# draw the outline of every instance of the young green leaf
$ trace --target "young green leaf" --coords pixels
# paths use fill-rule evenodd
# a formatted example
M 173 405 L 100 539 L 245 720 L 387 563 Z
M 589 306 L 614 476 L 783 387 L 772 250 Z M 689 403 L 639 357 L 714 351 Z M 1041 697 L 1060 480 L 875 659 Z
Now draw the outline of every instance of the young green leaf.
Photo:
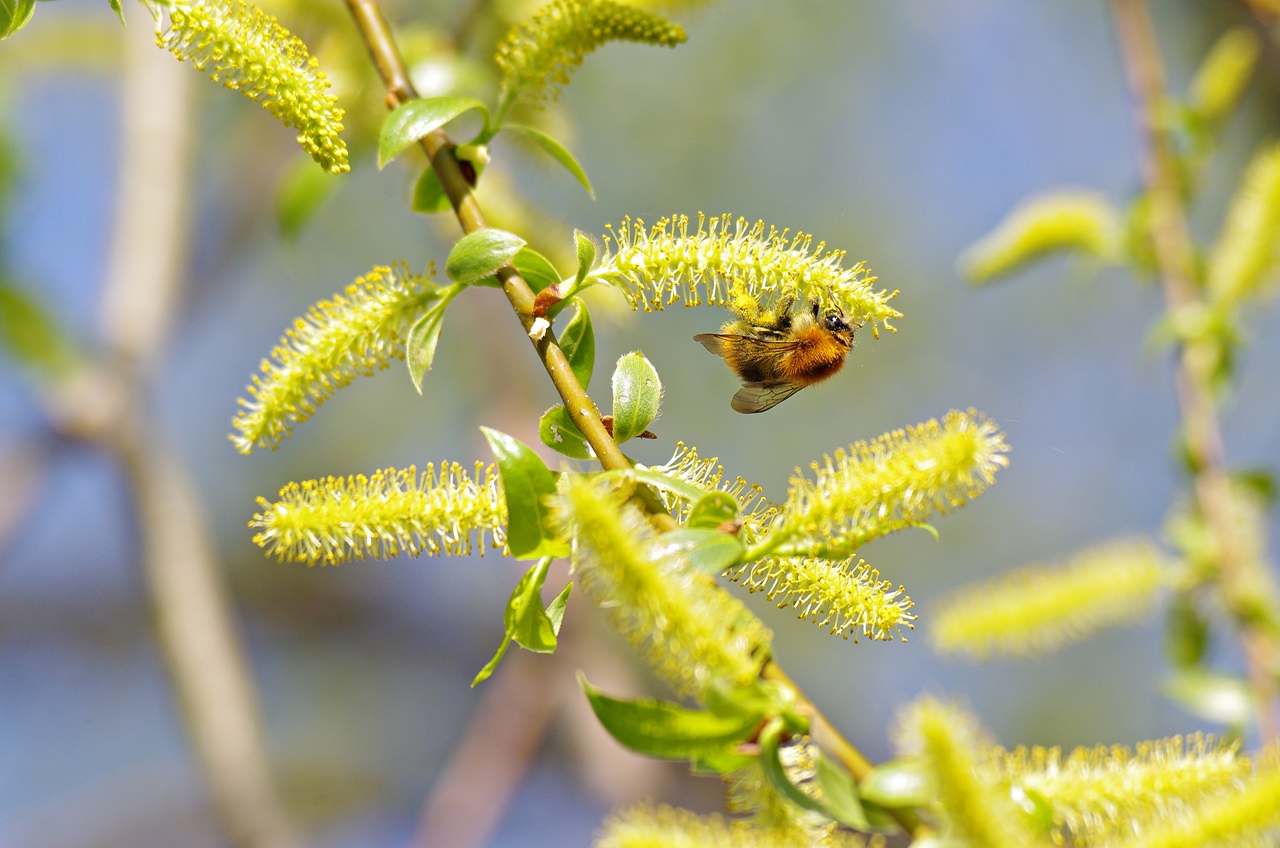
M 567 456 L 577 459 L 592 459 L 594 455 L 585 438 L 574 423 L 563 405 L 558 405 L 548 410 L 541 418 L 539 424 L 539 435 L 542 442 L 549 447 Z
M 293 240 L 329 198 L 340 184 L 330 173 L 319 167 L 309 156 L 302 155 L 296 157 L 283 176 L 278 187 L 276 197 L 276 217 L 279 230 L 286 239 Z
M 462 284 L 468 284 L 489 276 L 512 259 L 525 246 L 525 241 L 517 235 L 498 229 L 486 228 L 466 235 L 455 244 L 446 261 L 445 270 L 450 279 Z
M 783 724 L 782 719 L 773 719 L 759 736 L 760 752 L 759 760 L 765 776 L 774 789 L 780 796 L 799 808 L 833 818 L 821 802 L 805 793 L 790 780 L 780 759 L 780 747 Z
M 0 0 L 0 39 L 7 38 L 15 33 L 27 24 L 33 13 L 35 5 L 35 0 Z
M 650 551 L 655 558 L 681 558 L 690 569 L 713 576 L 720 574 L 726 569 L 740 562 L 745 550 L 736 537 L 712 529 L 684 527 L 665 533 L 656 540 Z
M 431 368 L 443 324 L 444 315 L 453 295 L 445 295 L 421 317 L 411 327 L 406 340 L 406 359 L 413 384 L 420 395 L 422 392 L 422 382 L 427 371 Z
M 523 125 L 505 124 L 504 129 L 513 130 L 527 137 L 569 171 L 575 178 L 587 191 L 591 198 L 595 199 L 594 191 L 584 170 L 571 153 L 555 139 L 533 128 Z
M 504 614 L 504 624 L 507 632 L 515 642 L 525 649 L 541 653 L 552 653 L 556 646 L 556 628 L 547 613 L 541 597 L 541 591 L 545 582 L 551 558 L 543 557 L 525 573 L 513 591 Z
M 1176 701 L 1192 714 L 1204 719 L 1234 727 L 1244 727 L 1254 716 L 1253 704 L 1248 683 L 1240 677 L 1222 673 L 1215 673 L 1193 668 L 1176 671 L 1161 686 L 1167 696 Z
M 868 830 L 870 826 L 866 813 L 859 798 L 857 788 L 850 773 L 842 766 L 818 748 L 816 759 L 816 777 L 824 798 L 827 809 L 835 820 L 845 825 L 858 830 Z
M 553 600 L 546 608 L 546 614 L 552 625 L 553 633 L 558 636 L 569 597 L 573 586 L 572 582 L 568 582 L 564 588 Z
M 19 363 L 41 373 L 57 372 L 70 365 L 74 357 L 74 349 L 54 317 L 41 303 L 25 291 L 0 277 L 0 346 Z
M 561 279 L 559 273 L 549 261 L 539 253 L 526 246 L 521 248 L 512 261 L 520 275 L 530 287 L 533 292 L 537 293 L 550 286 L 559 283 Z
M 391 112 L 384 120 L 381 126 L 378 149 L 378 168 L 382 168 L 411 145 L 434 130 L 461 114 L 472 109 L 480 110 L 488 123 L 488 108 L 480 101 L 469 97 L 444 96 L 431 98 L 419 98 L 407 101 Z
M 630 749 L 649 756 L 666 759 L 706 759 L 722 755 L 731 746 L 749 738 L 759 725 L 763 716 L 746 714 L 722 716 L 706 711 L 688 709 L 672 702 L 653 699 L 619 700 L 604 695 L 579 674 L 579 682 L 602 726 L 619 742 Z
M 591 239 L 576 228 L 574 233 L 576 254 L 578 263 L 574 285 L 575 289 L 581 287 L 591 269 L 597 249 Z
M 568 546 L 551 531 L 548 510 L 543 500 L 556 494 L 555 480 L 549 469 L 531 449 L 511 436 L 483 426 L 482 430 L 497 460 L 503 485 L 508 515 L 507 542 L 511 555 L 519 559 L 563 556 L 568 554 Z
M 892 760 L 875 767 L 859 784 L 859 791 L 862 799 L 889 808 L 903 808 L 926 805 L 933 797 L 924 769 L 917 762 L 908 760 Z
M 692 505 L 685 526 L 692 528 L 706 528 L 714 530 L 738 518 L 738 505 L 736 500 L 725 491 L 707 492 Z
M 1190 596 L 1180 593 L 1169 606 L 1166 616 L 1164 639 L 1165 652 L 1174 668 L 1191 668 L 1199 665 L 1203 659 L 1209 644 L 1210 633 L 1209 624 Z
M 576 308 L 575 313 L 560 335 L 559 344 L 568 361 L 573 372 L 584 390 L 589 388 L 594 366 L 595 346 L 593 327 L 587 305 L 580 299 L 575 298 Z
M 492 658 L 477 674 L 470 685 L 473 688 L 490 677 L 505 654 L 512 641 L 512 635 L 508 632 L 504 634 L 502 642 Z
M 615 441 L 620 444 L 643 433 L 658 415 L 662 389 L 657 372 L 641 352 L 637 351 L 624 355 L 619 359 L 612 378 L 613 398 L 613 433 Z
M 434 168 L 428 165 L 415 183 L 411 200 L 411 210 L 426 214 L 434 214 L 450 211 L 451 203 L 440 182 Z
M 110 8 L 116 13 L 122 24 L 125 24 L 125 20 L 121 2 L 121 0 L 108 0 Z

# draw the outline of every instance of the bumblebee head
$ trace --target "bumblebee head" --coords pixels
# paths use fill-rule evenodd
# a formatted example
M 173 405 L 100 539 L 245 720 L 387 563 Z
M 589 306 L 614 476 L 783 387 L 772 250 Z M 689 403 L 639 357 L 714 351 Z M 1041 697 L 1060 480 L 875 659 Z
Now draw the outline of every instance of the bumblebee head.
M 814 301 L 811 308 L 814 319 L 817 325 L 832 335 L 847 347 L 852 347 L 854 334 L 857 327 L 850 324 L 843 313 L 838 307 L 834 307 L 823 313 L 818 302 Z

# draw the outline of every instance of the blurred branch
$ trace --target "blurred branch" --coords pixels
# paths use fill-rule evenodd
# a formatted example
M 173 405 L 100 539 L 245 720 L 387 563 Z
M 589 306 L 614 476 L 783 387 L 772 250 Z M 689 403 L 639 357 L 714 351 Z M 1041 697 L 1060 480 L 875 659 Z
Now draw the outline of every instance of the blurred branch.
M 123 466 L 135 504 L 157 640 L 165 658 L 191 738 L 223 828 L 233 843 L 246 848 L 290 848 L 298 843 L 274 789 L 265 757 L 255 694 L 194 488 L 182 463 L 155 426 L 149 403 L 149 381 L 174 314 L 186 253 L 191 104 L 187 70 L 155 47 L 148 26 L 131 26 L 126 31 L 120 194 L 102 311 L 102 330 L 114 362 L 87 364 L 45 398 L 53 419 L 65 433 L 93 441 L 112 453 Z
M 44 439 L 31 438 L 11 446 L 0 455 L 0 551 L 3 551 L 11 536 L 22 524 L 24 519 L 35 504 L 48 472 L 50 453 Z
M 1167 308 L 1172 315 L 1201 302 L 1195 269 L 1195 257 L 1179 182 L 1176 154 L 1164 118 L 1166 113 L 1165 74 L 1150 12 L 1144 0 L 1112 0 L 1124 64 L 1135 103 L 1140 133 L 1144 144 L 1143 171 L 1151 206 L 1151 233 Z M 1244 579 L 1241 551 L 1232 516 L 1230 483 L 1226 469 L 1223 443 L 1210 383 L 1215 353 L 1202 342 L 1191 341 L 1181 345 L 1175 372 L 1176 390 L 1192 465 L 1194 493 L 1214 545 L 1223 584 L 1228 588 Z M 1237 616 L 1261 738 L 1265 746 L 1280 739 L 1280 718 L 1276 710 L 1277 683 L 1274 673 L 1278 651 L 1273 639 L 1256 624 Z

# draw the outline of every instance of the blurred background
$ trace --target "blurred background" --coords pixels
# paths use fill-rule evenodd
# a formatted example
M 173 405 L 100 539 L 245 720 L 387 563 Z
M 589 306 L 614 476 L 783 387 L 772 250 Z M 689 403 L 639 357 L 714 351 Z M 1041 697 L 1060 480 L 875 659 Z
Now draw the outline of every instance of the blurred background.
M 781 499 L 792 471 L 849 442 L 973 406 L 1001 423 L 1014 450 L 997 486 L 969 508 L 936 522 L 941 538 L 914 531 L 873 543 L 861 555 L 914 598 L 921 625 L 903 644 L 841 641 L 754 596 L 747 599 L 775 632 L 779 662 L 870 758 L 888 758 L 894 709 L 924 691 L 962 698 L 1005 746 L 1117 743 L 1217 728 L 1182 711 L 1158 691 L 1165 670 L 1158 619 L 1032 661 L 980 664 L 936 655 L 925 638 L 932 603 L 957 586 L 1128 532 L 1157 533 L 1181 486 L 1169 449 L 1177 422 L 1168 357 L 1143 346 L 1160 301 L 1151 284 L 1068 260 L 1049 262 L 1005 285 L 973 290 L 956 273 L 956 257 L 1026 195 L 1067 184 L 1098 188 L 1122 206 L 1140 187 L 1135 129 L 1107 3 L 941 0 L 874 3 L 726 0 L 684 17 L 690 41 L 674 51 L 615 43 L 592 55 L 543 121 L 574 151 L 594 182 L 596 201 L 543 155 L 500 137 L 483 183 L 494 219 L 565 265 L 573 227 L 598 235 L 623 218 L 725 212 L 807 232 L 869 265 L 903 314 L 897 334 L 862 335 L 843 373 L 763 416 L 732 413 L 733 376 L 690 338 L 717 328 L 727 315 L 707 307 L 634 316 L 606 297 L 595 302 L 598 401 L 616 357 L 642 348 L 666 385 L 658 439 L 633 448 L 640 461 L 661 463 L 681 439 Z M 156 374 L 153 414 L 191 473 L 262 701 L 267 751 L 289 812 L 316 847 L 413 845 L 432 802 L 467 780 L 468 749 L 494 728 L 527 724 L 524 749 L 497 758 L 512 792 L 492 790 L 490 846 L 584 845 L 613 804 L 649 797 L 707 811 L 722 807 L 719 783 L 627 755 L 593 726 L 572 678 L 577 668 L 612 693 L 666 695 L 575 597 L 557 656 L 520 656 L 507 676 L 467 688 L 500 641 L 503 605 L 522 569 L 501 557 L 375 561 L 315 569 L 265 559 L 246 527 L 256 503 L 290 481 L 489 456 L 477 426 L 493 426 L 537 445 L 536 419 L 557 400 L 499 291 L 477 289 L 455 303 L 421 397 L 400 366 L 344 389 L 277 451 L 238 456 L 227 438 L 237 396 L 293 318 L 378 264 L 442 262 L 457 233 L 452 218 L 411 213 L 406 200 L 423 160 L 410 155 L 379 172 L 369 143 L 384 105 L 339 2 L 265 4 L 316 50 L 348 112 L 354 165 L 306 224 L 286 236 L 277 224 L 278 185 L 299 170 L 293 134 L 252 104 L 182 66 L 193 100 L 183 285 Z M 156 642 L 128 481 L 110 455 L 54 431 L 31 375 L 0 358 L 0 847 L 223 845 Z M 16 170 L 3 235 L 5 275 L 40 299 L 83 348 L 95 343 L 121 188 L 121 69 L 128 39 L 151 39 L 145 8 L 127 4 L 124 30 L 104 2 L 41 3 L 30 26 L 0 46 L 4 129 Z M 489 93 L 493 41 L 539 4 L 421 0 L 392 6 L 423 93 Z M 1261 314 L 1224 423 L 1231 463 L 1273 467 L 1280 452 L 1280 326 Z M 1267 43 L 1258 76 L 1211 169 L 1194 227 L 1211 235 L 1247 155 L 1276 131 L 1280 50 Z M 1257 24 L 1241 2 L 1169 0 L 1153 5 L 1174 92 L 1182 89 L 1213 40 L 1232 24 Z M 523 679 L 530 704 L 488 696 Z M 1225 667 L 1240 666 L 1233 645 L 1214 647 Z

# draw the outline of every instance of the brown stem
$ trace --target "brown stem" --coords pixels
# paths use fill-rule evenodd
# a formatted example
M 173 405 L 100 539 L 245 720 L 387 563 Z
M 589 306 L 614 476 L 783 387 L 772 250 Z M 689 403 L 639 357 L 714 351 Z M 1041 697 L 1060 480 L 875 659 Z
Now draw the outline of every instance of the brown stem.
M 1202 302 L 1196 279 L 1194 251 L 1178 176 L 1176 153 L 1166 124 L 1167 104 L 1164 69 L 1146 0 L 1112 0 L 1124 64 L 1136 107 L 1137 120 L 1144 144 L 1143 171 L 1151 206 L 1151 233 L 1167 308 L 1172 314 Z M 1185 429 L 1186 444 L 1192 460 L 1194 493 L 1214 546 L 1221 578 L 1228 595 L 1247 577 L 1232 517 L 1230 481 L 1226 469 L 1223 443 L 1211 387 L 1211 372 L 1214 352 L 1203 343 L 1191 341 L 1180 347 L 1175 375 L 1176 392 Z M 1250 684 L 1263 744 L 1280 740 L 1280 717 L 1276 710 L 1277 684 L 1273 673 L 1277 649 L 1270 636 L 1248 620 L 1238 617 Z

